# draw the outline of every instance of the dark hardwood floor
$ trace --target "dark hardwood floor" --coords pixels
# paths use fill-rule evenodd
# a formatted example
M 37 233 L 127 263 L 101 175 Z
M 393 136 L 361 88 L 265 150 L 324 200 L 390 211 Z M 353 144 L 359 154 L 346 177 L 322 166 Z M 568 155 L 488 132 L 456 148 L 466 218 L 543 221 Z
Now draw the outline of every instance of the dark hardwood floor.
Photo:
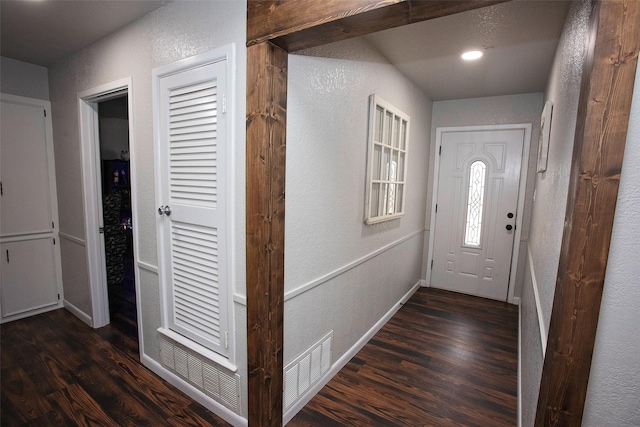
M 517 307 L 498 302 L 422 287 L 362 350 L 322 390 L 287 426 L 516 426 L 517 356 Z M 135 301 L 130 293 L 123 292 L 112 296 L 112 302 L 120 301 L 122 310 L 112 313 L 112 325 L 93 331 L 64 309 L 1 325 L 1 388 L 0 425 L 5 426 L 64 426 L 87 425 L 114 426 L 217 426 L 229 425 L 139 364 L 135 320 Z
M 471 426 L 493 427 L 517 425 L 517 376 L 518 308 L 509 304 L 428 288 L 421 288 L 354 358 L 289 422 L 288 427 L 313 426 Z
M 139 364 L 135 295 L 131 265 L 125 265 L 125 282 L 109 288 L 111 324 L 94 331 L 64 309 L 5 324 L 0 326 L 1 372 L 0 426 L 229 426 L 227 423 Z

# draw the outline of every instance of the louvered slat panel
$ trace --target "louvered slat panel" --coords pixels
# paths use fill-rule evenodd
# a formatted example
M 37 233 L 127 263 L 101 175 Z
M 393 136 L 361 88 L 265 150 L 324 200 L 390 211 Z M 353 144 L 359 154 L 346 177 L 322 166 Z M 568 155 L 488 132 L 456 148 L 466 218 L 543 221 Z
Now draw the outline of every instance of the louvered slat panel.
M 217 230 L 212 227 L 174 222 L 171 228 L 172 247 L 173 291 L 174 319 L 176 326 L 188 329 L 213 342 L 220 342 L 220 310 L 218 274 L 218 251 Z
M 212 87 L 211 80 L 208 80 L 203 82 L 179 88 L 174 89 L 172 92 L 172 96 L 176 97 L 179 101 L 183 99 L 179 97 L 188 96 L 193 96 L 192 94 L 205 90 Z
M 176 318 L 178 326 L 182 322 L 185 324 L 189 325 L 190 329 L 195 329 L 203 336 L 207 336 L 215 342 L 220 338 L 219 330 L 219 325 L 210 321 L 212 317 L 206 317 L 202 316 L 201 312 L 192 309 L 192 306 L 182 306 L 181 302 L 176 302 Z
M 200 125 L 194 125 L 192 120 L 192 124 L 189 126 L 185 126 L 177 128 L 172 128 L 170 131 L 170 135 L 175 136 L 173 135 L 178 135 L 194 133 L 207 132 L 212 132 L 217 129 L 215 123 L 207 123 Z
M 200 119 L 209 120 L 208 124 L 209 123 L 217 123 L 217 110 L 207 110 L 205 111 L 201 111 L 189 114 L 177 115 L 169 117 L 169 122 L 171 127 L 182 123 L 186 125 L 186 121 Z
M 180 120 L 182 115 L 201 112 L 208 112 L 217 110 L 217 106 L 215 102 L 214 103 L 202 104 L 198 104 L 194 103 L 193 105 L 170 109 L 170 114 L 172 117 L 176 117 Z
M 210 145 L 215 144 L 216 134 L 215 130 L 210 132 L 206 132 L 192 133 L 183 135 L 179 135 L 171 136 L 170 140 L 171 144 L 183 142 L 183 146 L 190 141 L 207 140 L 204 145 Z
M 189 144 L 185 146 L 180 146 L 179 144 L 175 144 L 169 151 L 173 154 L 177 154 L 200 153 L 216 153 L 217 151 L 215 147 L 205 142 L 204 144 L 194 145 L 196 144 Z
M 216 95 L 214 91 L 209 91 L 209 94 L 207 95 L 203 92 L 198 93 L 197 96 L 190 96 L 188 95 L 184 97 L 185 100 L 177 102 L 175 98 L 173 98 L 169 108 L 172 110 L 176 110 L 182 108 L 186 108 L 197 105 L 208 104 L 214 103 L 216 100 Z
M 179 286 L 176 289 L 176 293 L 180 295 L 181 298 L 178 304 L 183 306 L 183 310 L 189 313 L 193 317 L 197 318 L 204 315 L 203 312 L 210 307 L 202 302 L 203 295 L 198 293 L 192 292 L 191 288 L 187 289 Z M 201 322 L 213 324 L 217 324 L 214 318 L 206 317 L 207 318 Z M 208 296 L 210 298 L 214 297 Z
M 194 206 L 216 208 L 218 192 L 217 181 L 218 156 L 217 143 L 217 85 L 215 79 L 181 88 L 171 90 L 169 96 L 169 169 L 170 195 L 172 199 Z
M 210 125 L 216 125 L 217 121 L 214 114 L 213 117 L 193 118 L 185 119 L 183 115 L 182 120 L 177 120 L 170 123 L 170 131 L 171 131 L 191 126 Z
M 195 274 L 184 271 L 176 271 L 176 282 L 180 286 L 186 285 L 190 287 L 191 291 L 206 298 L 217 299 L 217 289 L 211 285 L 216 281 L 215 275 L 210 275 L 207 277 L 203 277 L 202 271 L 199 271 L 200 274 Z

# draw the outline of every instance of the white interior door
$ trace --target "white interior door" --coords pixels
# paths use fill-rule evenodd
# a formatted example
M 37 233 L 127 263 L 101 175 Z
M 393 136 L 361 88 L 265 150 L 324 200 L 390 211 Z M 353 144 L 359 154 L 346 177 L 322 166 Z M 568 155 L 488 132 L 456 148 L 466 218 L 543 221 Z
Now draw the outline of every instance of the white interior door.
M 525 129 L 493 129 L 489 130 L 457 131 L 442 133 L 438 181 L 431 286 L 438 288 L 500 300 L 507 300 L 516 221 L 522 156 L 525 133 Z
M 159 78 L 158 108 L 159 112 L 158 151 L 159 205 L 158 228 L 160 236 L 159 257 L 165 302 L 165 328 L 176 332 L 222 355 L 228 355 L 227 270 L 227 229 L 226 225 L 227 191 L 225 159 L 227 155 L 227 123 L 225 107 L 226 75 L 226 61 L 212 63 Z

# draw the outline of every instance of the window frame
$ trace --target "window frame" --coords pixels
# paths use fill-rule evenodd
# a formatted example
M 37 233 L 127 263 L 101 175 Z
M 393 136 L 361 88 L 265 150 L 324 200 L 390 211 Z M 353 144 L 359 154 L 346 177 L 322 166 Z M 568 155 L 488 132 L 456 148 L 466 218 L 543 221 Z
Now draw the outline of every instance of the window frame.
M 367 159 L 364 222 L 369 225 L 400 218 L 405 214 L 405 209 L 407 189 L 407 175 L 409 155 L 410 116 L 375 94 L 369 96 L 369 113 L 367 151 Z M 386 158 L 388 165 L 383 166 Z M 390 207 L 392 212 L 385 212 Z M 395 173 L 391 171 L 395 165 Z

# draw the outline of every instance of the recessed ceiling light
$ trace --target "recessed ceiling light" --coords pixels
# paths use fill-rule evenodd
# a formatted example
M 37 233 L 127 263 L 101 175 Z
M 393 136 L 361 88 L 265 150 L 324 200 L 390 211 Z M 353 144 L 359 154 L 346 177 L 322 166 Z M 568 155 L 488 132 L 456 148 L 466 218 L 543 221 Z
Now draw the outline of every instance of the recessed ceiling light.
M 462 59 L 467 60 L 474 60 L 478 59 L 483 56 L 483 52 L 476 50 L 472 51 L 470 51 L 464 52 L 461 56 Z

